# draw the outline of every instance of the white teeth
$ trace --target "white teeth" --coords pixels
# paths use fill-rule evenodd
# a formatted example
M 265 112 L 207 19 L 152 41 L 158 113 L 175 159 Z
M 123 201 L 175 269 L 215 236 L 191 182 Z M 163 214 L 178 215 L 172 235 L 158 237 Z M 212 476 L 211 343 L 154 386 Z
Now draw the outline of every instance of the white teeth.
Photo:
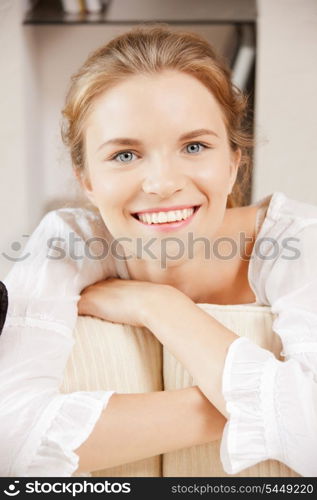
M 179 221 L 183 219 L 186 219 L 192 215 L 194 211 L 194 208 L 185 208 L 187 209 L 173 211 L 152 213 L 138 214 L 137 217 L 143 222 L 149 224 L 165 223 L 168 222 Z
M 168 222 L 168 214 L 165 212 L 159 212 L 158 217 L 159 222 L 165 223 Z
M 149 214 L 145 214 L 144 217 L 145 215 L 145 223 L 146 221 L 149 225 L 151 222 L 151 218 Z

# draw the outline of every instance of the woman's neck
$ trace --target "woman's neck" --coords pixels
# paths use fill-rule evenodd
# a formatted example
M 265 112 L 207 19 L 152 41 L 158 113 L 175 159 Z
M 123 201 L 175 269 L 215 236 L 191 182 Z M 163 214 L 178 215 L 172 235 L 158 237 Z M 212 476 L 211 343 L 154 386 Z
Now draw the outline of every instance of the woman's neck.
M 226 238 L 222 246 L 218 248 L 217 257 L 212 251 L 211 258 L 206 259 L 203 254 L 195 254 L 195 258 L 184 260 L 180 262 L 172 261 L 163 269 L 159 261 L 131 260 L 127 261 L 128 272 L 131 279 L 171 285 L 190 297 L 196 303 L 214 303 L 218 304 L 252 302 L 254 296 L 250 289 L 248 281 L 248 266 L 255 240 L 255 222 L 257 206 L 247 206 L 227 210 L 223 224 L 216 237 Z M 241 233 L 244 234 L 245 242 L 241 249 Z M 237 248 L 236 253 L 231 252 L 233 247 Z M 232 258 L 225 258 L 232 253 Z

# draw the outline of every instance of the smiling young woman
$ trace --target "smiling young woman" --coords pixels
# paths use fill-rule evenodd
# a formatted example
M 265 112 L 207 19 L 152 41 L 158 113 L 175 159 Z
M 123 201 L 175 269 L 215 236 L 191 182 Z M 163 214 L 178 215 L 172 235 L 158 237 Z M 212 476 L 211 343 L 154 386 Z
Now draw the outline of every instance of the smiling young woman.
M 4 345 L 2 366 L 9 381 L 0 394 L 7 403 L 6 418 L 0 426 L 7 458 L 0 470 L 8 475 L 69 475 L 83 471 L 91 471 L 222 438 L 221 457 L 226 473 L 235 473 L 269 458 L 281 461 L 302 475 L 316 475 L 316 393 L 316 355 L 317 307 L 312 298 L 316 294 L 317 274 L 314 251 L 317 240 L 317 207 L 292 200 L 278 191 L 249 206 L 240 206 L 244 187 L 243 179 L 248 177 L 250 138 L 242 128 L 247 100 L 230 82 L 230 73 L 205 40 L 193 33 L 175 32 L 166 26 L 136 27 L 95 51 L 72 78 L 63 113 L 63 139 L 70 149 L 74 171 L 95 210 L 63 209 L 47 214 L 31 238 L 27 250 L 33 258 L 13 269 L 6 281 L 11 305 L 4 337 L 12 341 Z M 72 333 L 78 313 L 114 322 L 147 327 L 192 375 L 197 386 L 186 389 L 142 394 L 113 394 L 113 390 L 59 395 L 58 388 L 72 344 Z M 277 316 L 273 327 L 282 339 L 286 362 L 279 362 L 271 352 L 236 334 L 199 307 L 197 303 L 270 305 Z M 61 243 L 66 259 L 48 259 L 46 241 L 53 236 L 63 242 L 72 230 L 84 245 L 89 238 L 104 239 L 113 251 L 105 258 L 96 258 L 97 251 L 73 260 L 68 245 Z M 19 413 L 22 417 L 20 438 L 11 437 L 9 423 Z M 32 427 L 32 439 L 24 438 Z

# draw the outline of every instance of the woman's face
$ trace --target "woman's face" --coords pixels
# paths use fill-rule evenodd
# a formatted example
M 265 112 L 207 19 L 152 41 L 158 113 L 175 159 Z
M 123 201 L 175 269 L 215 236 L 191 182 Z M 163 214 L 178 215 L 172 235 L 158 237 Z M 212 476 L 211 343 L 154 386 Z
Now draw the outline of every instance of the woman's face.
M 235 181 L 241 152 L 233 153 L 229 146 L 226 128 L 219 104 L 209 90 L 194 77 L 177 71 L 166 70 L 160 74 L 132 76 L 97 98 L 85 128 L 86 173 L 82 177 L 82 184 L 89 198 L 99 210 L 106 225 L 115 239 L 125 238 L 122 244 L 126 251 L 136 255 L 135 240 L 141 238 L 144 243 L 154 237 L 155 241 L 151 248 L 156 255 L 156 246 L 162 238 L 178 238 L 185 241 L 190 231 L 196 239 L 203 236 L 209 238 L 216 234 L 222 224 L 228 195 Z M 186 222 L 153 223 L 146 214 L 141 221 L 136 214 L 163 210 L 167 208 L 173 213 L 166 214 L 171 221 L 174 216 L 173 208 L 188 207 L 189 211 L 181 213 L 184 217 L 190 216 L 192 207 L 199 207 Z

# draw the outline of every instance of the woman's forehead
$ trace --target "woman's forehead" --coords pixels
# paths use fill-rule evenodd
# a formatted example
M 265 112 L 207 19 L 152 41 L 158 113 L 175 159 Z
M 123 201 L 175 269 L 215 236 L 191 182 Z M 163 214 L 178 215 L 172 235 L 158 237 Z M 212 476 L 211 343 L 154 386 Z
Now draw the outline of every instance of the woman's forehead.
M 214 96 L 202 83 L 192 76 L 183 73 L 170 71 L 153 75 L 134 75 L 99 96 L 95 103 L 87 123 L 88 127 L 108 129 L 115 133 L 122 133 L 126 130 L 150 128 L 156 129 L 158 123 L 163 124 L 165 128 L 169 127 L 179 129 L 181 124 L 183 129 L 185 120 L 187 130 L 213 126 L 220 130 L 224 127 L 221 108 Z
M 146 99 L 150 99 L 152 106 L 156 105 L 155 99 L 159 98 L 159 104 L 172 98 L 175 102 L 184 101 L 189 105 L 193 102 L 187 100 L 188 96 L 193 95 L 197 99 L 207 100 L 214 105 L 219 106 L 218 102 L 212 93 L 202 82 L 192 75 L 173 70 L 166 70 L 161 72 L 153 74 L 138 74 L 127 77 L 98 96 L 95 101 L 95 109 L 101 104 L 106 104 L 109 106 L 113 106 L 117 104 L 132 104 L 136 106 L 142 106 Z

